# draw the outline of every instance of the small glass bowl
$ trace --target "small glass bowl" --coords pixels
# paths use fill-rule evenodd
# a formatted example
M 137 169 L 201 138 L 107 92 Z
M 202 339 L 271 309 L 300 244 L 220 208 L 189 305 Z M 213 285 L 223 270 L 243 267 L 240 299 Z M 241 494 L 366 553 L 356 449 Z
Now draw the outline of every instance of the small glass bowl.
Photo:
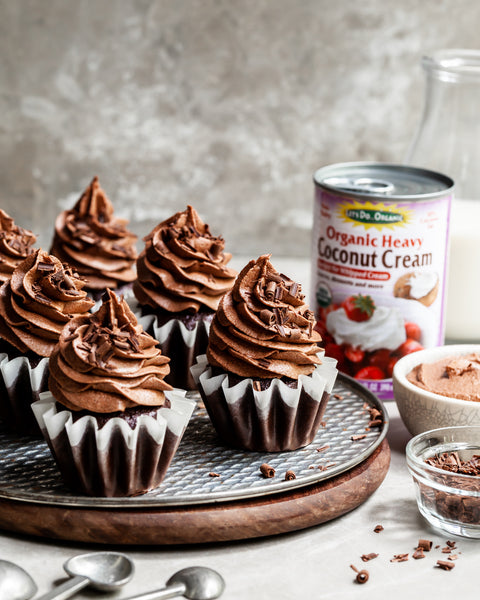
M 472 538 L 480 538 L 480 477 L 452 472 L 427 464 L 425 460 L 446 452 L 455 452 L 462 461 L 468 460 L 474 455 L 480 455 L 480 426 L 458 426 L 431 430 L 420 434 L 410 440 L 406 448 L 407 465 L 415 483 L 417 503 L 420 512 L 433 526 L 449 533 Z

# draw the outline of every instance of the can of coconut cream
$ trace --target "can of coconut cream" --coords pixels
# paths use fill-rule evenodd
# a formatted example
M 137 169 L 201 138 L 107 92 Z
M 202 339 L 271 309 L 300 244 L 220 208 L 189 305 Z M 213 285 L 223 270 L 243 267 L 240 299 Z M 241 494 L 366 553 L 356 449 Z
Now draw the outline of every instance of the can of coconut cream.
M 400 165 L 361 162 L 330 165 L 316 171 L 314 175 L 315 189 L 311 279 L 312 301 L 326 354 L 337 359 L 339 370 L 359 380 L 381 399 L 393 399 L 391 374 L 396 361 L 404 355 L 418 350 L 444 344 L 444 319 L 449 220 L 454 183 L 449 177 L 432 171 Z

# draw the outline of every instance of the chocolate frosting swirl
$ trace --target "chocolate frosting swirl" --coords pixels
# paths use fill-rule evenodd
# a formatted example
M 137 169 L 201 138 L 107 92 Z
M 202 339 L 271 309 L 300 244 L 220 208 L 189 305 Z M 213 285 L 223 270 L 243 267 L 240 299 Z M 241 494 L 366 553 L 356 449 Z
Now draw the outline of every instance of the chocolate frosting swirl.
M 4 282 L 8 280 L 12 274 L 15 268 L 19 264 L 34 251 L 32 246 L 36 241 L 36 236 L 30 231 L 15 225 L 14 220 L 2 210 L 0 210 L 0 282 Z
M 135 278 L 134 264 L 137 257 L 135 245 L 137 237 L 126 229 L 127 219 L 114 218 L 112 205 L 95 176 L 91 183 L 71 210 L 64 211 L 58 215 L 55 224 L 55 234 L 50 252 L 64 262 L 73 266 L 86 281 L 85 289 L 90 291 L 106 289 L 108 287 L 114 289 L 124 284 L 131 283 Z
M 207 358 L 211 365 L 242 377 L 269 378 L 286 377 L 297 380 L 300 375 L 310 375 L 321 361 L 317 355 L 321 349 L 317 344 L 322 338 L 313 328 L 315 324 L 314 315 L 305 304 L 300 285 L 276 271 L 269 261 L 270 255 L 263 255 L 257 261 L 251 260 L 238 276 L 231 291 L 225 294 L 221 300 L 210 330 Z
M 73 318 L 64 329 L 50 359 L 49 388 L 56 400 L 73 411 L 86 410 L 97 413 L 110 413 L 138 406 L 162 406 L 165 402 L 165 391 L 173 389 L 163 379 L 169 372 L 169 360 L 156 346 L 158 342 L 144 331 L 125 301 L 116 296 L 111 290 L 107 290 L 98 312 Z
M 185 211 L 177 213 L 170 218 L 162 222 L 145 238 L 145 248 L 141 253 L 137 261 L 138 278 L 134 285 L 134 293 L 141 305 L 172 312 L 181 312 L 196 313 L 200 310 L 208 310 L 215 311 L 222 295 L 232 287 L 237 272 L 226 266 L 232 255 L 224 252 L 224 239 L 211 235 L 208 225 L 203 223 L 195 210 L 189 205 Z
M 30 351 L 40 356 L 49 357 L 65 324 L 76 315 L 89 311 L 93 304 L 83 289 L 84 282 L 78 278 L 78 274 L 54 257 L 39 249 L 37 249 L 16 267 L 10 279 L 0 287 L 0 335 L 22 353 Z

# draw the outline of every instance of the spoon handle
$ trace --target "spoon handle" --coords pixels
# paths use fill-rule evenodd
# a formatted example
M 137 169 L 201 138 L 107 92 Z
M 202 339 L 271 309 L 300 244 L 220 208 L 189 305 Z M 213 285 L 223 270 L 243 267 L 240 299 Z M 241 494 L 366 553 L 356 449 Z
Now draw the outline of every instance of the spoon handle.
M 51 591 L 37 598 L 36 600 L 65 600 L 88 585 L 89 581 L 88 577 L 79 576 L 79 575 L 71 578 Z
M 127 598 L 124 600 L 164 600 L 180 596 L 183 596 L 186 590 L 185 585 L 186 584 L 180 583 L 168 585 L 167 587 Z M 37 600 L 43 600 L 42 598 Z

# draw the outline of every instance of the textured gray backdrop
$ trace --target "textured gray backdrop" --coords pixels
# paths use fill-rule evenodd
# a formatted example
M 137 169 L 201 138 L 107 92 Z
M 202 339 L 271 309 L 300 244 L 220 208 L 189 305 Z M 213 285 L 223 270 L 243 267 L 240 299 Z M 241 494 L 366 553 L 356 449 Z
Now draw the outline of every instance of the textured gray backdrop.
M 266 252 L 284 256 L 308 256 L 310 249 L 312 174 L 317 167 L 334 162 L 357 160 L 401 161 L 420 117 L 424 91 L 420 56 L 442 47 L 475 47 L 478 43 L 480 3 L 469 0 L 364 0 L 360 2 L 336 0 L 0 0 L 0 204 L 21 225 L 33 228 L 45 248 L 49 244 L 54 218 L 59 209 L 70 207 L 95 173 L 120 215 L 129 218 L 136 233 L 143 237 L 155 224 L 191 203 L 217 234 L 223 234 L 229 251 L 251 256 Z

